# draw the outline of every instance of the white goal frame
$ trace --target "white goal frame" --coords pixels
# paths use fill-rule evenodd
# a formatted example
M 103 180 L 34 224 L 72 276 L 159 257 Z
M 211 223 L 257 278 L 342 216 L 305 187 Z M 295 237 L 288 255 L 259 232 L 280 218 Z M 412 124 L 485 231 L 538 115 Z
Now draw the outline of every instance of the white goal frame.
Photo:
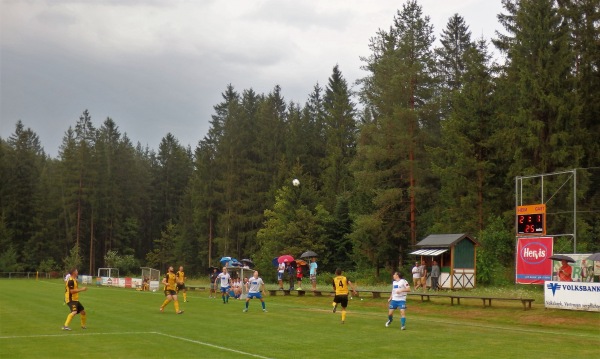
M 98 277 L 104 277 L 115 278 L 119 278 L 119 269 L 117 268 L 98 268 Z M 116 276 L 115 274 L 116 272 Z
M 141 272 L 142 280 L 143 280 L 148 277 L 149 281 L 160 281 L 160 272 L 159 270 L 148 267 L 141 267 Z

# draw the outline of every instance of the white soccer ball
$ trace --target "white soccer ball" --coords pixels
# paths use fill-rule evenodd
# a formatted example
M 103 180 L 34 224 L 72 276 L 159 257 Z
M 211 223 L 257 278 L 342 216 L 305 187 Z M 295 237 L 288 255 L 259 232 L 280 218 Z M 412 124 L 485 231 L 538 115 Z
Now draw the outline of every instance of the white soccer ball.
M 156 292 L 156 289 L 151 290 L 154 292 Z
M 300 181 L 297 179 L 293 179 L 292 183 L 294 187 L 295 185 L 296 187 L 300 185 Z

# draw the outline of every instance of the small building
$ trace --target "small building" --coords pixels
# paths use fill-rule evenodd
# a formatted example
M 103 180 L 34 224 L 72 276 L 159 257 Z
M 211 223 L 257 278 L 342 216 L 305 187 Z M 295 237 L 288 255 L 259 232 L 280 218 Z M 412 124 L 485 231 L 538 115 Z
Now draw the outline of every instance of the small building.
M 430 286 L 430 270 L 433 260 L 437 261 L 441 271 L 439 282 L 440 288 L 453 289 L 474 288 L 476 284 L 476 248 L 479 244 L 475 239 L 467 234 L 432 234 L 426 237 L 416 244 L 416 250 L 409 254 L 419 256 L 420 261 L 424 260 L 429 269 L 428 274 L 427 285 Z

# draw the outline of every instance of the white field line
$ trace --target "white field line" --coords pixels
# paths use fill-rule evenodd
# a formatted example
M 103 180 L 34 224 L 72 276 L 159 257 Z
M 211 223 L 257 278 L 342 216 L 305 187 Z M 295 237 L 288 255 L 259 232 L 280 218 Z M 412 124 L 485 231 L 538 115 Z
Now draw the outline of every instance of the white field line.
M 246 356 L 263 359 L 273 359 L 268 357 L 267 357 L 242 351 L 226 347 L 204 342 L 157 332 L 116 332 L 114 333 L 82 333 L 80 334 L 72 333 L 50 334 L 44 335 L 9 336 L 0 336 L 0 339 L 31 339 L 49 337 L 86 336 L 122 335 L 146 335 L 150 334 L 163 336 L 200 345 L 205 346 Z
M 259 355 L 241 351 L 234 349 L 229 348 L 208 343 L 181 337 L 171 335 L 162 333 L 154 333 L 156 334 L 164 336 L 171 338 L 189 342 L 218 349 L 248 356 L 264 359 L 271 359 L 271 358 Z

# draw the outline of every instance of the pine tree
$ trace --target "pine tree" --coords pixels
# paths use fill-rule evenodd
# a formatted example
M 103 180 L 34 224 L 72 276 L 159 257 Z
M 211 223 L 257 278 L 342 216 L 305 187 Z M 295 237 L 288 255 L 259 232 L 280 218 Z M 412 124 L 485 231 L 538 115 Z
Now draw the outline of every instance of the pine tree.
M 355 245 L 371 258 L 371 263 L 379 265 L 387 262 L 400 263 L 409 246 L 416 243 L 417 235 L 416 219 L 418 186 L 418 179 L 422 178 L 425 166 L 421 161 L 428 139 L 437 129 L 435 113 L 432 109 L 436 106 L 434 95 L 436 90 L 435 65 L 432 48 L 434 39 L 428 17 L 423 16 L 421 7 L 414 1 L 408 1 L 394 18 L 394 24 L 388 32 L 380 30 L 375 38 L 371 39 L 370 47 L 373 53 L 366 61 L 364 68 L 371 75 L 361 80 L 362 85 L 361 98 L 369 112 L 373 114 L 373 121 L 365 124 L 361 129 L 355 175 L 361 196 L 370 196 L 373 204 L 371 211 L 360 213 L 356 227 L 366 226 L 352 234 Z M 372 238 L 371 244 L 360 244 L 363 238 Z M 373 253 L 373 244 L 377 245 L 377 252 Z
M 352 177 L 349 167 L 351 161 L 355 154 L 357 130 L 354 105 L 350 98 L 351 94 L 346 81 L 343 77 L 338 65 L 336 65 L 329 79 L 324 96 L 326 157 L 322 159 L 323 169 L 322 179 L 323 185 L 322 191 L 324 206 L 332 213 L 336 205 L 337 197 L 352 190 Z

